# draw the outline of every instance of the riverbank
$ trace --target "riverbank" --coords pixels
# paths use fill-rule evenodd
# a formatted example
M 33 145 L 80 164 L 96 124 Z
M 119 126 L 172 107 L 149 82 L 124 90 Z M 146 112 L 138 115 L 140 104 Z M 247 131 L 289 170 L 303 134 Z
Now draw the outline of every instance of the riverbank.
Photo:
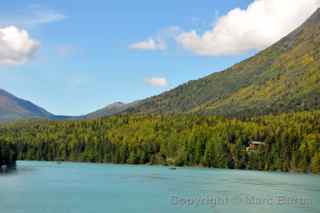
M 16 168 L 16 161 L 10 161 L 2 160 L 4 161 L 0 161 L 0 173 L 5 173 Z
M 144 166 L 152 168 L 153 167 L 163 167 L 168 169 L 169 170 L 191 169 L 202 169 L 223 170 L 238 171 L 265 172 L 270 172 L 279 173 L 290 174 L 311 175 L 316 175 L 316 176 L 320 175 L 320 173 L 314 173 L 310 170 L 306 171 L 298 170 L 291 169 L 293 170 L 283 171 L 279 169 L 277 170 L 261 170 L 246 168 L 236 168 L 210 167 L 202 165 L 178 165 L 171 163 L 150 163 L 152 162 L 141 164 L 124 163 L 108 162 L 99 162 L 83 161 L 63 160 L 59 161 L 51 160 L 35 160 L 21 159 L 16 161 L 16 163 L 23 162 L 29 162 L 54 164 L 59 165 L 70 164 L 74 163 L 75 164 L 82 164 L 102 166 L 106 166 L 110 165 L 117 166 Z M 18 168 L 16 167 L 18 166 L 11 167 L 15 169 Z

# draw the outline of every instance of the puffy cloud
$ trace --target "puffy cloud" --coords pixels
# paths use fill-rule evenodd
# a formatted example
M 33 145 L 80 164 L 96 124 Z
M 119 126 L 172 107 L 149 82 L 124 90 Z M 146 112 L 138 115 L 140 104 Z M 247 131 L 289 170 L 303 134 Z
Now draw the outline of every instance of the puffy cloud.
M 132 44 L 128 47 L 131 49 L 146 50 L 164 50 L 166 49 L 166 45 L 165 41 L 164 41 L 160 39 L 156 40 L 152 38 L 139 42 Z
M 148 85 L 156 87 L 164 87 L 168 85 L 168 82 L 166 78 L 162 77 L 152 77 L 148 78 L 145 78 L 145 83 Z
M 255 0 L 249 5 L 247 9 L 241 9 L 237 8 L 230 11 L 227 15 L 220 17 L 212 29 L 202 34 L 199 34 L 195 31 L 181 33 L 177 38 L 177 42 L 183 46 L 184 48 L 192 50 L 195 54 L 213 56 L 240 54 L 252 50 L 260 50 L 265 48 L 274 43 L 302 24 L 320 5 L 320 0 Z
M 0 28 L 0 64 L 5 65 L 11 65 L 24 63 L 30 59 L 34 54 L 39 47 L 39 43 L 31 38 L 30 37 L 27 31 L 18 28 L 14 26 L 10 26 L 8 27 Z

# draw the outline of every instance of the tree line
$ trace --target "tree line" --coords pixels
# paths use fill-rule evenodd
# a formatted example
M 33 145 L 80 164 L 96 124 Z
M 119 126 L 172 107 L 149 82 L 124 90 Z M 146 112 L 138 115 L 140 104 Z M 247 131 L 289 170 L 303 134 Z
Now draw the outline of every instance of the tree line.
M 0 141 L 0 174 L 2 170 L 2 166 L 13 167 L 14 167 L 17 159 L 17 154 L 18 152 L 16 148 L 17 147 L 16 144 L 9 142 L 5 142 L 1 140 Z
M 275 171 L 320 172 L 320 111 L 314 111 L 265 116 L 247 119 L 231 119 L 215 116 L 208 116 L 191 114 L 185 115 L 120 115 L 93 120 L 63 121 L 27 121 L 0 125 L 0 162 L 19 160 L 67 161 L 130 164 L 156 164 L 182 166 L 199 166 L 215 168 L 246 169 Z M 260 141 L 266 143 L 255 151 L 248 152 L 246 148 L 251 141 Z

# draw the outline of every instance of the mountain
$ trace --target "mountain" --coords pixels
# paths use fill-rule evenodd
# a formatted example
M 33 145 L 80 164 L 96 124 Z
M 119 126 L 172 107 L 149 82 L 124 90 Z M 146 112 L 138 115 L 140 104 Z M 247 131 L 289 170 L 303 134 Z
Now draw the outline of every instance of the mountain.
M 128 109 L 128 108 L 136 106 L 138 103 L 139 102 L 134 102 L 126 104 L 121 102 L 116 102 L 114 103 L 109 105 L 101 109 L 94 112 L 90 113 L 83 117 L 89 119 L 93 119 L 101 117 L 113 115 L 118 114 Z
M 0 122 L 3 121 L 15 120 L 19 119 L 40 118 L 55 118 L 55 116 L 42 108 L 37 106 L 34 104 L 28 101 L 18 98 L 4 90 L 0 89 Z
M 213 114 L 238 117 L 247 116 L 294 111 L 319 109 L 320 103 L 320 10 L 318 9 L 303 25 L 275 44 L 252 57 L 221 72 L 212 74 L 196 81 L 191 81 L 165 93 L 143 100 L 133 107 L 129 108 L 122 113 L 194 113 Z
M 243 117 L 285 112 L 319 109 L 320 105 L 320 9 L 318 9 L 303 25 L 270 47 L 252 57 L 225 70 L 194 81 L 189 82 L 174 89 L 153 97 L 127 104 L 117 102 L 97 111 L 84 116 L 75 117 L 59 116 L 54 115 L 28 101 L 20 99 L 0 89 L 0 121 L 30 118 L 69 119 L 89 119 L 118 114 L 154 114 L 191 113 L 212 114 L 236 117 Z

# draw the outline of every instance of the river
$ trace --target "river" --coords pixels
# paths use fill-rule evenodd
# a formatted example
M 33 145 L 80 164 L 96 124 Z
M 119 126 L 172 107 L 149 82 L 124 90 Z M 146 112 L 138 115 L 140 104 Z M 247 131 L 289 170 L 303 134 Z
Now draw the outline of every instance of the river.
M 149 213 L 221 213 L 271 213 L 298 213 L 305 212 L 320 213 L 320 176 L 313 175 L 233 170 L 193 168 L 179 168 L 175 170 L 161 166 L 141 166 L 81 163 L 65 163 L 26 161 L 17 161 L 17 172 L 0 176 L 0 213 L 7 213 Z

